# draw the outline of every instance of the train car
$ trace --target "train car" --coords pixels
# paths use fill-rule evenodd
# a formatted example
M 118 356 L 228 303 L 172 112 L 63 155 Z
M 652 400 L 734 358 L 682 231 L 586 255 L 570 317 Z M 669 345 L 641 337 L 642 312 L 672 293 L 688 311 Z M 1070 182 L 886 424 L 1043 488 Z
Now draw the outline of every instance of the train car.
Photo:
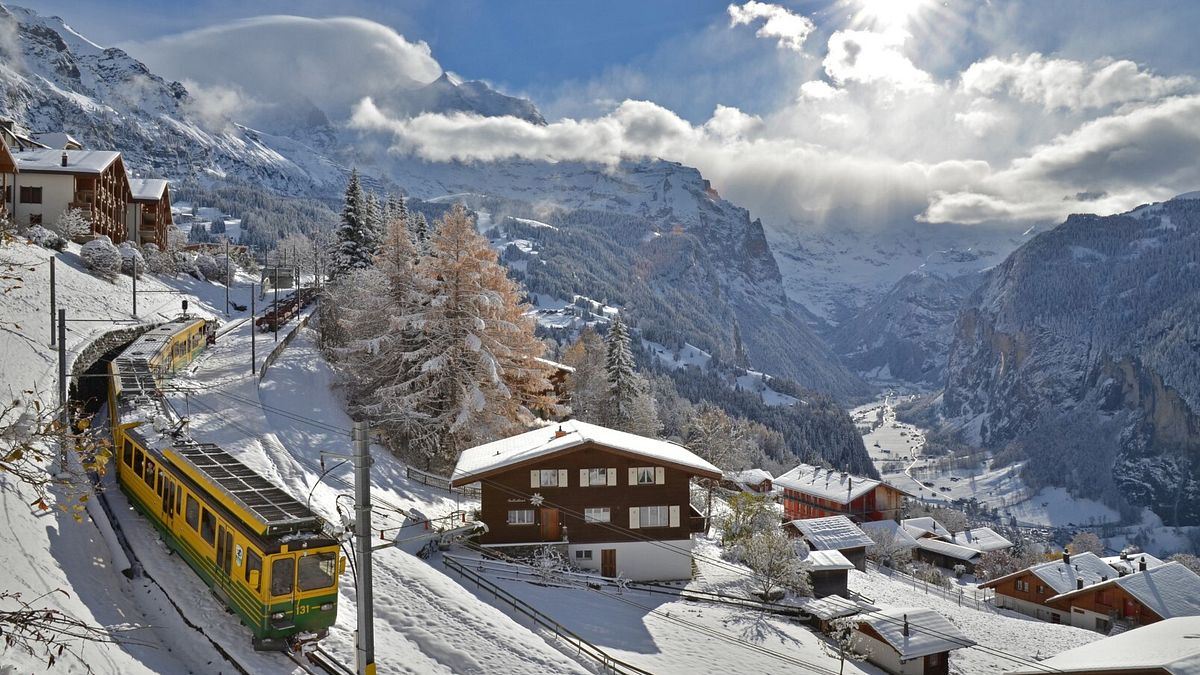
M 192 440 L 158 388 L 163 380 L 192 360 L 205 343 L 209 324 L 202 320 L 179 319 L 146 332 L 112 361 L 109 399 L 119 484 L 137 510 L 152 522 L 170 548 L 185 560 L 221 601 L 251 629 L 256 650 L 283 650 L 299 642 L 323 638 L 336 618 L 339 575 L 345 570 L 339 542 L 331 536 L 325 522 L 310 509 L 217 446 Z

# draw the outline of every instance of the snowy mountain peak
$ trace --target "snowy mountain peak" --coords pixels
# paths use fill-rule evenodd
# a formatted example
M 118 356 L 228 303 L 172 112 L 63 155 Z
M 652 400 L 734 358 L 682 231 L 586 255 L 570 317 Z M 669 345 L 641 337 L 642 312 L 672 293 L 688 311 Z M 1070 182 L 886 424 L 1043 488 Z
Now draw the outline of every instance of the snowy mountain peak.
M 513 116 L 538 125 L 545 125 L 546 121 L 533 103 L 527 99 L 509 96 L 498 92 L 486 83 L 478 80 L 463 81 L 445 71 L 436 80 L 415 91 L 405 92 L 398 103 L 405 113 L 414 115 L 426 112 L 442 113 L 457 112 L 473 113 L 486 117 Z

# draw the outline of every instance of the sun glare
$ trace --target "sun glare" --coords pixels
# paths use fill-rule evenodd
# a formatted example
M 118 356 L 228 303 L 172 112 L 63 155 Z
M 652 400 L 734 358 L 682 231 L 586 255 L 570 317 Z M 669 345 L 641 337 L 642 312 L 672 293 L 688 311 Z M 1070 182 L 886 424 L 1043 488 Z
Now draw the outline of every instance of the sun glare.
M 937 4 L 935 0 L 854 0 L 857 7 L 853 23 L 876 29 L 905 29 L 924 9 Z

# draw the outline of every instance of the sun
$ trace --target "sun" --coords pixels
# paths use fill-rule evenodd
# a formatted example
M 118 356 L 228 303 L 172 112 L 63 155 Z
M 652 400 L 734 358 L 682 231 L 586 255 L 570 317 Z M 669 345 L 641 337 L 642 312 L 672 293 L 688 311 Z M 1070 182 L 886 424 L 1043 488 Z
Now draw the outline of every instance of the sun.
M 851 0 L 845 4 L 852 6 L 852 23 L 858 26 L 878 30 L 905 29 L 926 10 L 937 5 L 937 0 Z

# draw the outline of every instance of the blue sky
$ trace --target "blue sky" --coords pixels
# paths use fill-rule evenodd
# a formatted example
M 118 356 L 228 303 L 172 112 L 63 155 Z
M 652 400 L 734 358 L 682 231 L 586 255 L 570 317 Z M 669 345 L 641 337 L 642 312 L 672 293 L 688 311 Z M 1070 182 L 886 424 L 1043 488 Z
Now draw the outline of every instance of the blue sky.
M 97 43 L 122 46 L 163 76 L 183 81 L 195 97 L 198 115 L 264 125 L 283 108 L 307 99 L 342 127 L 391 139 L 393 150 L 436 160 L 490 161 L 511 157 L 609 163 L 632 157 L 658 156 L 698 167 L 723 194 L 773 222 L 871 224 L 920 221 L 1011 226 L 1055 222 L 1071 211 L 1114 212 L 1200 186 L 1200 49 L 1194 48 L 1200 1 L 1072 0 L 798 0 L 790 2 L 682 0 L 574 2 L 548 0 L 372 2 L 194 0 L 190 2 L 25 0 L 39 12 L 58 14 Z M 508 119 L 404 114 L 398 101 L 406 91 L 445 69 L 533 100 L 552 124 L 539 130 Z

